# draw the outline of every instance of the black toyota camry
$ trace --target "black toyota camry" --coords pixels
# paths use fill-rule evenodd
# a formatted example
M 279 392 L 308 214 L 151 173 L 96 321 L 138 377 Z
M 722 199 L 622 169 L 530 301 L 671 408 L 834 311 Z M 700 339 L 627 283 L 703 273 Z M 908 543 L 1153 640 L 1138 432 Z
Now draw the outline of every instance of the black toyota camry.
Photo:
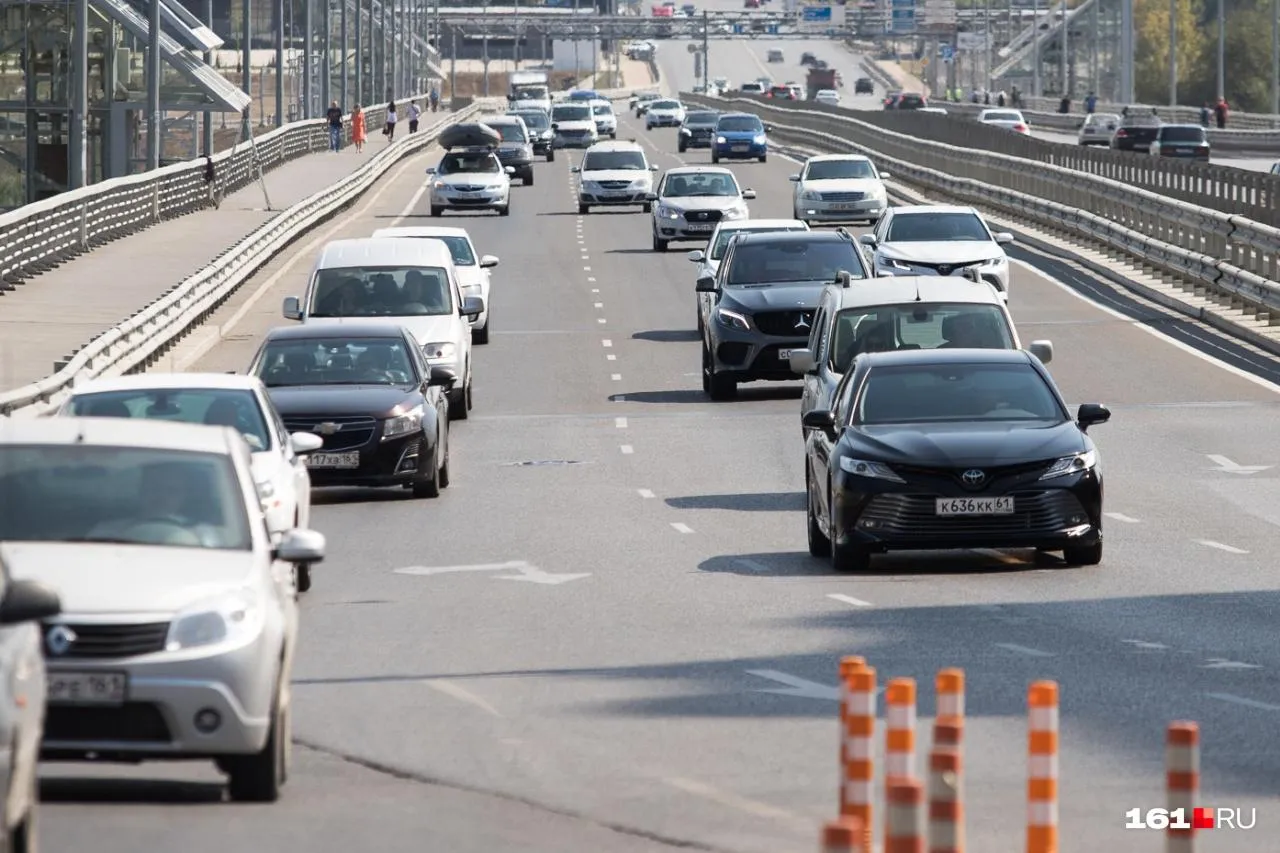
M 1046 369 L 1036 358 L 1020 350 L 935 349 L 874 353 L 860 357 L 834 394 L 834 410 L 814 410 L 805 414 L 808 548 L 813 556 L 830 556 L 837 571 L 867 571 L 872 553 L 893 550 L 934 550 L 968 548 L 1029 548 L 1062 552 L 1068 565 L 1095 565 L 1101 561 L 1103 487 L 1097 452 L 1086 430 L 1110 419 L 1110 411 L 1101 404 L 1081 404 L 1074 420 Z
M 429 366 L 410 332 L 395 324 L 356 323 L 293 326 L 271 329 L 247 372 L 262 379 L 288 433 L 309 431 L 323 438 L 323 449 L 306 457 L 312 486 L 410 487 L 415 497 L 436 497 L 449 483 L 448 392 L 458 379 L 451 369 Z

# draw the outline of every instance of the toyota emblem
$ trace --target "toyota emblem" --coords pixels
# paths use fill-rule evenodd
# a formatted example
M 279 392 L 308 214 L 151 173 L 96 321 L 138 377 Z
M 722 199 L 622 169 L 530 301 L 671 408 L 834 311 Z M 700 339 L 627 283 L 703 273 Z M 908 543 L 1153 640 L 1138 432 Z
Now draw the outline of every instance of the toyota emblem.
M 48 653 L 53 656 L 62 656 L 68 652 L 77 639 L 76 633 L 66 625 L 58 625 L 50 628 L 45 637 L 45 643 Z
M 952 266 L 942 265 L 937 268 L 939 273 L 943 276 L 949 276 L 953 270 Z
M 962 475 L 962 480 L 966 485 L 975 487 L 980 485 L 986 480 L 986 474 L 982 470 L 974 469 L 966 470 Z

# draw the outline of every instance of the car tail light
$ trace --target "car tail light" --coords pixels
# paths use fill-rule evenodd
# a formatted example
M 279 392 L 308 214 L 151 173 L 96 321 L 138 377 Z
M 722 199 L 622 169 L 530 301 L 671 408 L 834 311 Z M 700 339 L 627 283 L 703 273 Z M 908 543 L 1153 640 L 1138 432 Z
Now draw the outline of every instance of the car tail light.
M 1029 130 L 1028 126 L 1022 123 L 1017 123 L 1019 124 L 1015 124 L 1013 129 L 1017 132 L 1022 133 L 1027 133 Z
M 1129 135 L 1127 131 L 1123 129 L 1119 129 L 1121 130 L 1117 130 L 1115 135 L 1118 137 L 1126 137 Z

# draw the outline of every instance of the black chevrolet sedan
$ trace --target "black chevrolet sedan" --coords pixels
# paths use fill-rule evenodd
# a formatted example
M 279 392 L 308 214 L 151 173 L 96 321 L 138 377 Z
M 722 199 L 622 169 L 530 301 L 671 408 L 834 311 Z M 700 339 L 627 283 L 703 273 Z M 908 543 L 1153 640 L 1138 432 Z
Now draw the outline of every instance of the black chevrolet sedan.
M 286 326 L 270 330 L 247 372 L 262 379 L 288 433 L 314 433 L 323 439 L 323 447 L 306 458 L 313 487 L 402 487 L 411 489 L 415 497 L 435 498 L 449 482 L 448 392 L 458 380 L 453 370 L 428 365 L 411 333 L 398 325 L 369 323 Z
M 807 526 L 810 554 L 831 557 L 836 571 L 867 571 L 873 552 L 975 548 L 1028 548 L 1062 552 L 1068 565 L 1096 565 L 1101 561 L 1103 487 L 1097 452 L 1086 430 L 1110 419 L 1109 409 L 1099 404 L 1082 404 L 1073 420 L 1062 397 L 1042 363 L 1021 350 L 935 349 L 874 353 L 860 357 L 834 393 L 835 409 L 810 411 L 802 418 L 806 433 Z

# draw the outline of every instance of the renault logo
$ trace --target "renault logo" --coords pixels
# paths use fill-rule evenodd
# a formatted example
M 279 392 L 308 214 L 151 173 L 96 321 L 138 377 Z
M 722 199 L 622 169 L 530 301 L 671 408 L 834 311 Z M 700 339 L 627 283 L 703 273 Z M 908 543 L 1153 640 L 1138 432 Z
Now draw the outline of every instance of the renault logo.
M 808 315 L 802 313 L 799 315 L 794 327 L 795 331 L 803 330 L 807 330 L 811 328 L 810 321 Z
M 982 470 L 974 469 L 966 470 L 962 475 L 962 479 L 965 485 L 973 487 L 979 486 L 986 480 L 986 474 Z
M 58 625 L 49 629 L 45 638 L 45 643 L 48 653 L 53 656 L 62 656 L 68 652 L 77 639 L 76 633 L 70 628 L 64 625 Z
M 340 431 L 343 425 L 332 422 L 324 422 L 317 425 L 314 431 L 322 435 L 332 435 Z

